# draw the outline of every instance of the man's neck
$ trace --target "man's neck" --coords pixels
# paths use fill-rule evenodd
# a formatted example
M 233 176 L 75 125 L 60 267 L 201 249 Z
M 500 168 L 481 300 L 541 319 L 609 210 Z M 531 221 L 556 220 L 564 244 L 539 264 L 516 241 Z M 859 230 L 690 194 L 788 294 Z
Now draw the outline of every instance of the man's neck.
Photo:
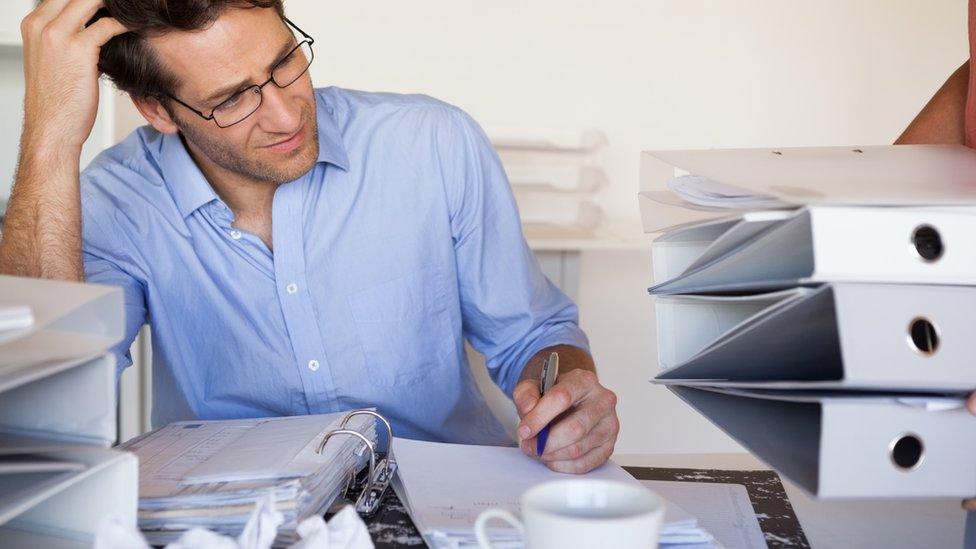
M 226 169 L 212 162 L 183 140 L 185 148 L 219 197 L 224 201 L 234 214 L 235 220 L 233 225 L 237 228 L 250 232 L 260 237 L 271 250 L 272 248 L 272 216 L 274 195 L 280 183 L 269 181 L 257 180 Z

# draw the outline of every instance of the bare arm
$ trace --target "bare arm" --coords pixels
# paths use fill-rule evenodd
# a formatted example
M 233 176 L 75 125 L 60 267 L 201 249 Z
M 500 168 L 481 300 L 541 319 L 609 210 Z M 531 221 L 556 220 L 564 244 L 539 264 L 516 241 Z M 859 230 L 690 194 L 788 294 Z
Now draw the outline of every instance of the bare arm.
M 25 116 L 18 167 L 0 245 L 0 272 L 14 275 L 75 280 L 83 280 L 84 274 L 81 252 L 81 211 L 79 181 L 81 147 L 93 128 L 98 102 L 98 56 L 101 46 L 112 37 L 126 31 L 115 19 L 103 18 L 86 28 L 85 24 L 103 4 L 103 0 L 46 0 L 23 20 L 21 27 L 24 40 L 25 84 Z
M 895 144 L 964 144 L 964 119 L 969 83 L 969 60 L 957 69 L 930 100 L 896 141 Z

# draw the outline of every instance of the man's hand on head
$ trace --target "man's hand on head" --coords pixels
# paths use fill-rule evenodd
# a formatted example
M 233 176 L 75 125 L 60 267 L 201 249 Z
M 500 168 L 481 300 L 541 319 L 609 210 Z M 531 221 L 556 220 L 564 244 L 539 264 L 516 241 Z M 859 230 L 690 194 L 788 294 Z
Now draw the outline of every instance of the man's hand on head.
M 104 4 L 102 0 L 45 0 L 21 22 L 24 47 L 25 77 L 25 138 L 30 133 L 31 145 L 72 150 L 79 149 L 93 129 L 98 102 L 98 60 L 101 47 L 113 37 L 126 32 L 125 27 L 112 17 L 103 17 L 86 26 Z
M 512 394 L 521 420 L 518 429 L 520 447 L 526 455 L 539 459 L 551 469 L 558 472 L 580 474 L 595 469 L 607 461 L 612 454 L 619 430 L 619 421 L 616 411 L 617 396 L 601 384 L 592 368 L 592 359 L 581 349 L 563 347 L 546 350 L 536 355 L 540 359 L 551 351 L 559 351 L 561 372 L 555 383 L 541 399 L 538 376 L 539 368 L 533 368 L 533 359 Z M 537 434 L 549 424 L 549 435 L 542 456 L 537 456 Z
M 17 172 L 8 207 L 0 248 L 0 273 L 70 280 L 85 280 L 81 248 L 80 160 L 82 147 L 93 129 L 98 106 L 98 62 L 101 47 L 113 37 L 125 32 L 126 28 L 113 18 L 104 17 L 86 26 L 103 4 L 103 0 L 45 0 L 22 21 L 25 85 L 24 118 Z

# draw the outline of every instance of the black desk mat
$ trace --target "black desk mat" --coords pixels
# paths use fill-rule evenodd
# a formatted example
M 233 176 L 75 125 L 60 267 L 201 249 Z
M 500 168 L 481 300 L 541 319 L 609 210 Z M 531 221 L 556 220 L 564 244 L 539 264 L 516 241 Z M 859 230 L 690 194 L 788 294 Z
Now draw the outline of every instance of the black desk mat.
M 797 548 L 801 549 L 810 547 L 777 474 L 771 471 L 738 471 L 691 469 L 624 467 L 626 471 L 639 480 L 652 480 L 740 484 L 745 486 L 769 548 L 774 549 Z M 366 520 L 370 534 L 377 548 L 390 549 L 427 546 L 400 500 L 391 488 L 385 496 L 381 509 L 374 517 Z
M 779 477 L 775 472 L 767 470 L 739 471 L 723 470 L 663 468 L 623 467 L 626 471 L 639 480 L 695 482 L 737 484 L 744 485 L 769 549 L 802 548 L 810 548 L 809 543 L 805 536 Z

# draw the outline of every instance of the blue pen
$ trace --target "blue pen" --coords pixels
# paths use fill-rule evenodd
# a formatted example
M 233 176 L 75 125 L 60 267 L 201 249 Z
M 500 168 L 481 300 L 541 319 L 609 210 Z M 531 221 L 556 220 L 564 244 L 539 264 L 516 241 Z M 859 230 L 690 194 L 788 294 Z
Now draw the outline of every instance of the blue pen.
M 540 397 L 546 394 L 555 382 L 558 374 L 559 364 L 559 358 L 557 353 L 553 352 L 545 362 L 542 371 L 540 378 Z M 549 434 L 549 425 L 544 426 L 537 435 L 537 455 L 541 456 L 543 454 Z

